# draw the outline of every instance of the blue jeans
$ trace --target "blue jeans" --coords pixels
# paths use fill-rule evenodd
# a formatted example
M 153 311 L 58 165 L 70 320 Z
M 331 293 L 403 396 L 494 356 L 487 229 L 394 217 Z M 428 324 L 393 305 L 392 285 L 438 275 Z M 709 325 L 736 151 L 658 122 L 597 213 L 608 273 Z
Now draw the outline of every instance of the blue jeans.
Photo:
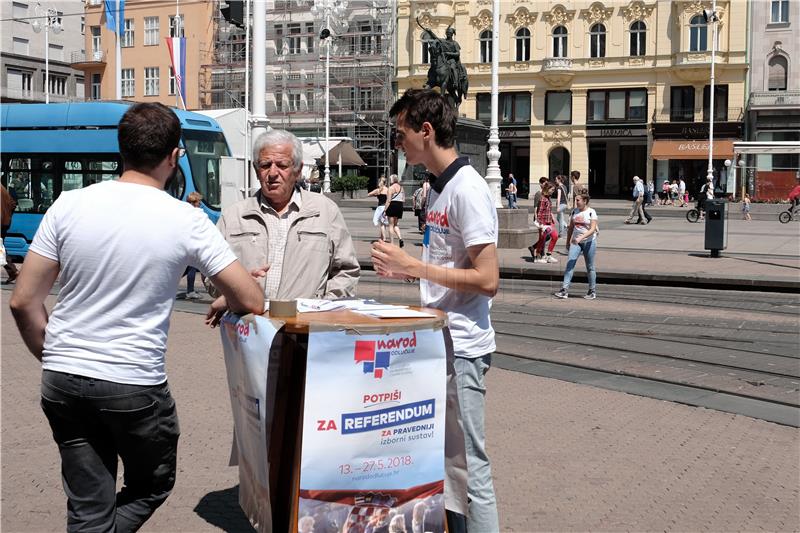
M 67 513 L 67 531 L 96 532 L 136 532 L 170 494 L 175 482 L 177 445 L 180 432 L 175 404 L 167 383 L 154 386 L 124 384 L 46 370 L 42 374 L 41 404 L 60 452 L 63 486 L 68 498 Z M 124 486 L 116 492 L 117 460 L 119 455 L 124 467 Z
M 517 209 L 517 195 L 514 193 L 508 193 L 507 196 L 509 207 L 511 209 Z
M 467 532 L 472 533 L 495 533 L 500 531 L 496 502 L 490 463 L 485 447 L 485 428 L 484 424 L 485 404 L 485 376 L 491 365 L 491 354 L 472 359 L 456 356 L 454 361 L 457 378 L 457 389 L 465 438 L 468 476 L 469 513 L 467 519 Z
M 192 266 L 188 266 L 185 271 L 183 275 L 187 277 L 187 294 L 193 292 L 194 292 L 194 288 L 196 276 L 198 270 Z
M 559 235 L 566 236 L 566 231 L 568 227 L 568 220 L 569 218 L 566 212 L 567 210 L 567 204 L 559 204 L 557 208 L 557 215 L 558 231 Z
M 594 264 L 594 260 L 596 249 L 596 237 L 588 241 L 583 241 L 578 244 L 571 243 L 569 248 L 568 261 L 566 265 L 562 286 L 563 290 L 568 290 L 570 285 L 578 258 L 582 253 L 585 260 L 587 270 L 589 285 L 589 290 L 595 290 L 596 286 L 596 273 Z

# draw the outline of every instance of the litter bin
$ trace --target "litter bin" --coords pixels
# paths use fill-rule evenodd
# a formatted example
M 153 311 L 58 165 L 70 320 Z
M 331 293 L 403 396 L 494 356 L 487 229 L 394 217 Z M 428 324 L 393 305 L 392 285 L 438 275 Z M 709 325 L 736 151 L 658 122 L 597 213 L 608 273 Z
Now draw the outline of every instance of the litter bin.
M 706 200 L 704 207 L 706 211 L 705 218 L 706 222 L 705 229 L 705 249 L 711 250 L 711 257 L 719 257 L 720 251 L 726 249 L 725 217 L 726 201 L 722 199 Z

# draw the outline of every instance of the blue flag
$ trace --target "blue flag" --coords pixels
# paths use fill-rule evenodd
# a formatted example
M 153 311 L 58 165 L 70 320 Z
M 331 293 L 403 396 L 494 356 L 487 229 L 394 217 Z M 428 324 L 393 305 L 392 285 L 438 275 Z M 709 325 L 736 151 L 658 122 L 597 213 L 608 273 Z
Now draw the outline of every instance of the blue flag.
M 104 0 L 105 7 L 106 25 L 108 29 L 115 33 L 122 34 L 124 29 L 124 4 L 125 0 Z

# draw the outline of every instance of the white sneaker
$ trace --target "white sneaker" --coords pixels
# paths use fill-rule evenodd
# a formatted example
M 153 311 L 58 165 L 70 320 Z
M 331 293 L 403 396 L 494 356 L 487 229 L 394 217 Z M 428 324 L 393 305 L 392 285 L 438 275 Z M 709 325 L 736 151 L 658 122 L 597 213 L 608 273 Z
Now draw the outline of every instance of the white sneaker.
M 187 299 L 191 299 L 194 300 L 199 299 L 201 298 L 200 294 L 194 291 L 186 293 L 186 297 Z
M 549 263 L 558 263 L 558 259 L 549 254 L 547 255 L 546 256 L 544 262 Z
M 552 295 L 556 297 L 556 298 L 563 299 L 567 299 L 568 297 L 568 292 L 564 289 L 563 288 L 557 292 Z
M 596 299 L 596 292 L 593 290 L 589 290 L 585 296 L 583 298 L 588 300 L 592 300 Z
M 534 260 L 533 262 L 536 263 L 545 263 L 547 262 L 545 258 L 542 256 L 537 256 Z

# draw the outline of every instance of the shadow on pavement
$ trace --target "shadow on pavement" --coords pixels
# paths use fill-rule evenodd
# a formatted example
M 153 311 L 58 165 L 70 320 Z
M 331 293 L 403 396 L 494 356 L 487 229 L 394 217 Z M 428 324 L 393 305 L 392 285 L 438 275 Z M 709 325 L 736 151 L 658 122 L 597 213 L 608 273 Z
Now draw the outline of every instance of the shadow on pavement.
M 202 497 L 194 510 L 198 515 L 210 524 L 230 533 L 252 533 L 256 531 L 251 525 L 239 505 L 239 485 L 227 489 L 211 492 Z

